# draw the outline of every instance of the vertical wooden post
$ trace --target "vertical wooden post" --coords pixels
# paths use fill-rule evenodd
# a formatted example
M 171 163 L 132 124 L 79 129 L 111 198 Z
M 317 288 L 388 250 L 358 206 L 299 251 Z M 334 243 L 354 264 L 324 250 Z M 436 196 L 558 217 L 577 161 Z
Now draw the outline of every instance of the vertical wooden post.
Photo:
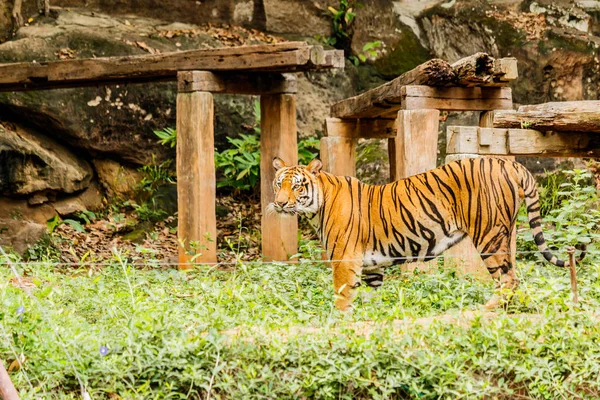
M 492 278 L 488 271 L 475 246 L 470 238 L 466 237 L 465 239 L 444 253 L 444 266 L 448 268 L 455 268 L 459 273 L 468 274 L 486 280 L 491 280 Z M 486 111 L 480 114 L 479 127 L 493 127 L 493 112 Z M 446 156 L 446 163 L 466 158 L 480 157 L 476 154 L 454 154 Z M 513 239 L 516 248 L 516 236 Z M 514 248 L 513 250 L 513 264 L 514 262 Z
M 354 138 L 336 136 L 334 132 L 327 131 L 328 136 L 321 138 L 320 145 L 320 156 L 323 163 L 323 170 L 337 176 L 356 176 L 356 148 L 357 140 Z
M 436 168 L 439 127 L 439 110 L 426 109 L 422 110 L 400 110 L 396 121 L 397 137 L 389 139 L 388 148 L 390 160 L 390 176 L 392 181 L 398 180 Z M 437 266 L 437 259 L 427 262 L 420 262 L 405 264 L 407 270 L 411 271 L 417 268 L 426 271 Z
M 397 130 L 397 134 L 396 138 L 389 139 L 388 148 L 390 159 L 390 176 L 392 181 L 404 178 L 436 168 L 439 121 L 439 110 L 400 110 L 396 122 Z
M 191 91 L 193 92 L 180 92 L 177 97 L 177 150 L 178 236 L 180 243 L 179 259 L 180 269 L 191 268 L 190 262 L 216 262 L 216 241 L 217 237 L 215 205 L 216 197 L 216 177 L 214 159 L 214 110 L 213 95 L 208 92 Z
M 298 250 L 298 225 L 296 216 L 283 216 L 275 214 L 269 214 L 265 213 L 266 207 L 275 199 L 272 185 L 275 175 L 272 163 L 274 157 L 279 157 L 289 165 L 294 165 L 298 163 L 296 116 L 296 107 L 295 96 L 290 94 L 261 95 L 260 105 L 261 109 L 261 194 L 262 216 L 262 255 L 267 260 L 286 260 L 292 255 L 296 254 Z

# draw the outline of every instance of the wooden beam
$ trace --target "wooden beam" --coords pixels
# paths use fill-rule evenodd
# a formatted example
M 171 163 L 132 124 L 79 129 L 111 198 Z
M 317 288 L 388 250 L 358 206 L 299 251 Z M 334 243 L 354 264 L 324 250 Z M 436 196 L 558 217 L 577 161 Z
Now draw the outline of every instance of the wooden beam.
M 392 181 L 404 178 L 436 168 L 437 160 L 437 152 L 439 121 L 440 110 L 404 110 L 398 112 L 398 117 L 396 122 L 397 132 L 397 136 L 389 141 L 388 147 L 390 158 L 390 176 Z
M 183 71 L 178 73 L 178 92 L 183 92 L 202 91 L 214 93 L 245 94 L 255 95 L 285 93 L 297 93 L 297 85 L 296 78 L 290 74 L 268 73 L 252 73 L 248 74 L 226 73 L 215 73 L 208 71 Z
M 396 122 L 397 136 L 387 142 L 390 162 L 390 173 L 391 181 L 402 179 L 436 168 L 437 162 L 437 151 L 440 110 L 403 110 L 398 112 L 398 117 Z M 427 271 L 437 266 L 437 259 L 427 262 L 407 263 L 402 269 L 409 271 L 416 269 Z
M 260 102 L 261 112 L 261 194 L 262 216 L 262 253 L 264 259 L 269 260 L 284 261 L 298 252 L 298 225 L 296 216 L 282 216 L 278 214 L 266 212 L 268 205 L 274 201 L 273 181 L 275 177 L 275 172 L 272 164 L 274 157 L 280 157 L 289 165 L 296 165 L 298 161 L 296 114 L 296 103 L 294 95 L 287 94 L 263 95 Z
M 494 76 L 494 58 L 485 53 L 477 53 L 473 55 L 459 60 L 452 65 L 456 75 L 457 84 L 461 86 L 478 86 L 493 82 Z
M 541 131 L 591 132 L 600 132 L 600 107 L 594 111 L 499 111 L 494 114 L 493 127 L 504 128 L 529 128 Z
M 483 111 L 512 108 L 512 92 L 510 88 L 506 87 L 484 87 L 462 88 L 458 87 L 440 88 L 435 88 L 424 86 L 414 86 L 406 86 L 401 89 L 401 101 L 402 109 L 408 110 L 417 109 L 437 109 L 443 111 Z
M 216 179 L 214 159 L 214 106 L 212 94 L 207 92 L 191 92 L 189 93 L 179 93 L 177 97 L 177 165 L 178 217 L 178 238 L 180 243 L 179 260 L 181 270 L 193 267 L 190 263 L 216 262 L 216 241 L 217 237 L 216 222 Z
M 518 108 L 518 112 L 532 112 L 537 111 L 560 112 L 592 112 L 600 110 L 600 100 L 587 100 L 585 101 L 577 101 L 555 102 L 544 103 L 535 105 L 523 105 Z
M 323 163 L 323 170 L 337 176 L 349 176 L 356 177 L 356 152 L 357 140 L 351 137 L 329 136 L 321 138 L 320 145 L 320 158 Z
M 357 96 L 339 102 L 331 106 L 331 116 L 341 118 L 374 118 L 385 114 L 389 114 L 400 109 L 401 99 L 401 95 L 400 91 L 403 86 L 410 85 L 419 85 L 442 86 L 446 85 L 454 80 L 455 76 L 451 66 L 447 62 L 437 59 L 432 59 L 407 72 L 387 83 Z
M 175 81 L 178 71 L 197 70 L 258 72 L 290 72 L 344 67 L 336 50 L 326 52 L 319 46 L 309 46 L 303 42 L 286 42 L 277 44 L 194 50 L 149 55 L 66 60 L 40 63 L 34 62 L 17 63 L 0 65 L 0 91 L 8 91 L 31 90 L 116 84 L 137 83 L 155 81 Z
M 480 127 L 450 126 L 448 129 L 447 154 L 472 153 L 486 155 L 538 156 L 543 157 L 600 157 L 600 134 L 596 133 L 568 132 L 542 132 L 530 129 L 478 128 Z
M 325 135 L 329 137 L 363 138 L 378 139 L 384 139 L 396 137 L 396 124 L 395 119 L 350 119 L 326 118 L 325 123 Z

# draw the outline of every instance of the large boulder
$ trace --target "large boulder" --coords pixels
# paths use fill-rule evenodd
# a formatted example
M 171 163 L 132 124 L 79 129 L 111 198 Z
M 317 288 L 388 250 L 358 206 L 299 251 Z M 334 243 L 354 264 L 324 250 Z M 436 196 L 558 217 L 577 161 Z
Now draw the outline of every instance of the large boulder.
M 0 219 L 0 246 L 8 247 L 16 251 L 17 253 L 22 254 L 30 247 L 36 244 L 47 233 L 47 229 L 46 225 L 28 221 L 9 219 Z
M 86 161 L 79 158 L 66 148 L 50 138 L 19 126 L 13 126 L 13 129 L 7 129 L 0 124 L 0 194 L 11 196 L 24 196 L 42 192 L 70 194 L 86 189 L 90 184 L 93 174 L 92 168 Z

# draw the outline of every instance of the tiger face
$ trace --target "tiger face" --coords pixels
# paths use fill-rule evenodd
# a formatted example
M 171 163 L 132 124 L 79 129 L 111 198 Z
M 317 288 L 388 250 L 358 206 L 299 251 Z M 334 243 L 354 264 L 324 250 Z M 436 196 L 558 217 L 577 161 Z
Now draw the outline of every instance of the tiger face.
M 299 214 L 308 215 L 312 215 L 316 214 L 322 204 L 322 194 L 319 188 L 318 176 L 322 167 L 321 161 L 317 159 L 312 160 L 307 166 L 292 166 L 288 167 L 280 158 L 275 157 L 273 161 L 273 165 L 276 171 L 276 175 L 273 184 L 275 199 L 273 203 L 273 208 L 276 212 L 294 215 Z

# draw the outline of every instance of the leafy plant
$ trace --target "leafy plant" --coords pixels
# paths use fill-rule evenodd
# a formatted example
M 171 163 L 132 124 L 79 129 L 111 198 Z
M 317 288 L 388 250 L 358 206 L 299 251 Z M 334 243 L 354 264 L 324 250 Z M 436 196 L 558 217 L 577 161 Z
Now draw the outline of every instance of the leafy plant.
M 250 135 L 240 134 L 240 138 L 226 138 L 232 147 L 221 152 L 215 152 L 215 162 L 216 168 L 222 172 L 223 178 L 217 182 L 217 187 L 229 187 L 240 190 L 250 190 L 256 187 L 260 176 L 260 143 L 257 135 Z
M 357 55 L 353 55 L 347 58 L 354 63 L 357 67 L 361 62 L 366 62 L 368 57 L 377 57 L 378 53 L 377 49 L 382 45 L 382 41 L 372 41 L 374 42 L 369 42 L 364 45 L 362 49 L 362 52 Z
M 355 0 L 340 0 L 337 9 L 331 6 L 327 8 L 332 14 L 332 36 L 327 39 L 327 44 L 335 47 L 342 48 L 337 46 L 348 41 L 350 35 L 348 31 L 356 16 L 355 9 L 363 6 L 361 3 Z
M 161 130 L 155 130 L 154 133 L 160 140 L 159 141 L 160 144 L 173 148 L 176 146 L 176 138 L 177 140 L 176 130 L 168 127 Z
M 137 191 L 147 192 L 150 196 L 162 185 L 175 183 L 176 178 L 172 168 L 173 160 L 167 160 L 157 164 L 153 155 L 153 160 L 151 164 L 143 166 L 137 170 L 144 175 L 138 184 Z
M 303 139 L 298 142 L 298 154 L 299 164 L 304 165 L 308 165 L 313 159 L 319 155 L 318 151 L 320 147 L 320 140 L 317 138 L 312 137 L 312 138 Z

